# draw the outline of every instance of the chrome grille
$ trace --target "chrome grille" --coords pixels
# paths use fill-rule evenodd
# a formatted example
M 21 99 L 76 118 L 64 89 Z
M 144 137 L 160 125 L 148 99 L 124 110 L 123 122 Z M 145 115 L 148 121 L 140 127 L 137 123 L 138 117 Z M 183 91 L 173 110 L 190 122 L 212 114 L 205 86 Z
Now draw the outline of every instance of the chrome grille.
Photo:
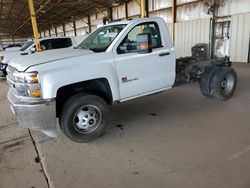
M 7 78 L 8 82 L 13 83 L 15 79 L 14 76 L 14 74 L 13 73 L 17 71 L 14 67 L 10 66 L 7 66 Z
M 15 81 L 14 73 L 17 72 L 17 71 L 18 70 L 13 67 L 8 65 L 6 70 L 7 72 L 7 81 L 10 86 L 10 91 L 17 96 L 19 95 L 15 85 L 16 84 Z

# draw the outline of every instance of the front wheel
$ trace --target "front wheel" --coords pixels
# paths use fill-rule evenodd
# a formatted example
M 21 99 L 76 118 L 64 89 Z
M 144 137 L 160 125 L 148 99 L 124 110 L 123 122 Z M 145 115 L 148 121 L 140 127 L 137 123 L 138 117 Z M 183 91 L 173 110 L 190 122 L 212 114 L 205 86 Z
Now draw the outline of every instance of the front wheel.
M 98 97 L 100 96 L 79 94 L 72 97 L 64 104 L 60 118 L 60 126 L 64 134 L 73 141 L 81 143 L 90 141 L 95 139 L 104 133 L 108 119 L 109 113 L 107 104 L 102 98 Z

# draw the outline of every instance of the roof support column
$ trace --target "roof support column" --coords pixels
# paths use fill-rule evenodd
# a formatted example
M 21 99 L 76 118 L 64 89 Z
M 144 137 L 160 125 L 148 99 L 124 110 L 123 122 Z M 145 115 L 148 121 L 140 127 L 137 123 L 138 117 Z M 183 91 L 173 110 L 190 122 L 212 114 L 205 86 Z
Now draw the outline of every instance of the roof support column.
M 30 14 L 32 25 L 34 37 L 35 42 L 36 46 L 36 50 L 39 52 L 43 51 L 41 49 L 41 48 L 39 40 L 39 34 L 37 25 L 35 12 L 34 8 L 34 4 L 33 0 L 28 0 L 29 6 Z
M 148 17 L 149 16 L 148 5 L 148 0 L 140 0 L 140 11 L 141 17 L 140 15 L 141 18 Z
M 73 22 L 74 35 L 77 36 L 76 25 L 75 19 Z
M 175 38 L 175 30 L 176 16 L 176 0 L 172 0 L 172 28 L 171 26 L 172 30 L 172 40 L 174 44 Z
M 12 43 L 15 44 L 15 40 L 13 35 L 12 38 Z
M 89 32 L 90 34 L 92 32 L 91 27 L 91 20 L 89 15 L 87 16 L 88 20 L 88 24 Z
M 145 17 L 145 1 L 147 0 L 140 0 L 140 15 L 141 13 L 140 17 L 143 18 Z
M 126 1 L 124 2 L 125 6 L 124 5 L 125 8 L 125 19 L 128 19 L 128 2 Z
M 58 36 L 57 27 L 54 27 L 56 36 Z
M 107 16 L 109 20 L 109 22 L 112 22 L 113 18 L 113 11 L 112 7 L 109 7 L 107 10 Z
M 149 0 L 145 0 L 145 16 L 148 17 L 149 17 Z
M 63 25 L 63 32 L 64 36 L 66 36 L 65 25 L 65 23 L 63 23 L 62 27 Z

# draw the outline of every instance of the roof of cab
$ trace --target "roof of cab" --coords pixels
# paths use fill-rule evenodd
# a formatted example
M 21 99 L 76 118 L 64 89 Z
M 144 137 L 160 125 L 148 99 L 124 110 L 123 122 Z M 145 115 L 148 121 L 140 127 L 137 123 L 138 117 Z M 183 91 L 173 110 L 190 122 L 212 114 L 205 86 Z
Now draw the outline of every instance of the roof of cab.
M 142 18 L 134 19 L 126 20 L 116 21 L 106 24 L 109 25 L 117 25 L 124 24 L 128 24 L 132 22 L 143 21 L 143 20 L 148 21 L 146 20 L 150 21 L 162 19 L 163 18 L 157 17 L 148 17 L 146 18 Z

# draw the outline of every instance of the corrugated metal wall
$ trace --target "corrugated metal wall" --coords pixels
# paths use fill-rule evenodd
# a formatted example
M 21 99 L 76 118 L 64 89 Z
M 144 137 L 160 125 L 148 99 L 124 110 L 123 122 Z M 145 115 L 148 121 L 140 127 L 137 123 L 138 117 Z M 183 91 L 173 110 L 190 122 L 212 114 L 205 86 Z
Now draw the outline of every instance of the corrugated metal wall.
M 175 25 L 175 46 L 178 57 L 191 55 L 191 47 L 197 43 L 209 43 L 210 21 L 210 15 L 205 12 L 204 3 L 203 1 L 191 0 L 177 0 L 177 22 Z M 230 26 L 231 30 L 230 35 L 230 50 L 229 54 L 233 62 L 247 62 L 249 45 L 250 25 L 250 10 L 249 8 L 250 0 L 224 0 L 220 2 L 219 15 L 228 18 L 231 22 Z M 168 25 L 170 32 L 172 32 L 171 28 L 172 16 L 171 10 L 172 2 L 171 0 L 149 0 L 149 17 L 162 17 Z M 98 12 L 90 15 L 90 19 L 92 31 L 102 24 L 103 17 L 108 14 L 107 10 L 103 10 L 103 13 Z M 76 20 L 76 32 L 77 36 L 85 36 L 89 29 L 87 24 L 88 20 L 86 16 L 80 20 Z M 134 19 L 139 18 L 140 12 L 139 4 L 135 0 L 130 0 L 128 3 L 128 17 Z M 113 19 L 125 19 L 125 4 L 121 4 L 112 8 L 112 13 Z M 75 34 L 73 30 L 73 22 L 65 24 L 66 36 L 74 36 Z M 41 36 L 55 35 L 55 28 L 51 28 L 50 33 L 46 31 L 41 32 Z M 57 30 L 58 36 L 63 36 L 64 34 L 62 26 L 57 26 Z
M 224 0 L 220 2 L 220 6 L 218 12 L 218 16 L 225 16 L 241 14 L 245 13 L 249 13 L 250 11 L 250 1 L 248 0 Z
M 200 20 L 184 22 L 176 23 L 175 26 L 175 45 L 177 56 L 178 57 L 190 56 L 191 54 L 191 47 L 198 43 L 209 43 L 210 22 L 210 20 L 208 19 L 200 19 Z
M 247 62 L 248 60 L 249 47 L 250 37 L 250 13 L 245 14 L 233 15 L 231 18 L 231 28 L 230 51 L 230 56 L 232 61 L 235 62 Z

